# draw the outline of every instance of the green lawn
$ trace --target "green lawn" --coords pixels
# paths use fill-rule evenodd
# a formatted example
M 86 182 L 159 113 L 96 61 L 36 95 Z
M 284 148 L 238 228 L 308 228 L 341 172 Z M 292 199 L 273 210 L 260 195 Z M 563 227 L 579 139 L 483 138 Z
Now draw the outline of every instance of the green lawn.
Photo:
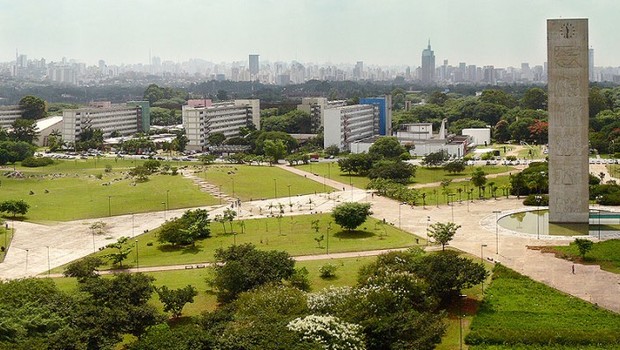
M 575 297 L 560 292 L 541 283 L 536 282 L 505 267 L 496 265 L 492 285 L 485 290 L 486 294 L 483 302 L 471 325 L 471 332 L 468 336 L 468 343 L 475 345 L 488 345 L 499 346 L 503 349 L 515 348 L 521 344 L 543 346 L 565 345 L 580 348 L 584 346 L 593 346 L 603 349 L 620 347 L 620 315 L 600 308 Z M 487 349 L 487 347 L 476 346 L 472 349 Z
M 299 169 L 323 176 L 327 178 L 347 184 L 351 183 L 355 187 L 365 189 L 370 181 L 370 178 L 354 175 L 350 176 L 346 173 L 341 173 L 337 163 L 320 162 L 297 166 Z M 471 177 L 471 172 L 475 169 L 468 167 L 463 173 L 453 174 L 448 173 L 440 167 L 436 168 L 431 168 L 418 166 L 416 170 L 416 175 L 412 179 L 412 185 L 439 182 L 445 179 L 459 179 Z M 484 171 L 488 174 L 493 174 L 516 171 L 513 167 L 503 166 L 483 166 Z
M 580 262 L 586 264 L 600 265 L 601 269 L 615 273 L 620 273 L 620 239 L 614 239 L 594 243 L 592 250 L 587 253 L 583 261 L 579 255 L 579 251 L 574 243 L 572 243 L 568 246 L 556 246 L 552 248 L 558 257 Z
M 219 164 L 201 168 L 205 171 L 197 171 L 196 175 L 217 186 L 221 186 L 222 191 L 232 196 L 239 198 L 243 201 L 279 197 L 285 197 L 289 196 L 289 189 L 291 196 L 331 191 L 332 188 L 323 184 L 313 181 L 276 167 L 264 166 L 235 165 L 227 164 L 219 165 Z
M 163 210 L 162 202 L 168 201 L 170 209 L 217 204 L 218 201 L 210 195 L 201 191 L 192 181 L 179 175 L 149 175 L 149 181 L 133 185 L 133 180 L 120 169 L 113 169 L 109 174 L 98 168 L 88 168 L 85 162 L 76 162 L 75 166 L 80 168 L 73 171 L 67 168 L 73 166 L 71 161 L 64 161 L 50 167 L 23 170 L 24 179 L 3 178 L 0 192 L 3 199 L 23 199 L 31 206 L 25 220 L 38 222 L 55 221 L 65 221 L 151 211 Z M 128 161 L 122 161 L 123 165 L 132 164 Z M 96 178 L 96 174 L 101 175 L 101 179 Z
M 425 201 L 427 206 L 446 204 L 449 198 L 446 193 L 454 193 L 450 202 L 455 201 L 460 203 L 456 205 L 465 205 L 468 191 L 472 190 L 470 199 L 477 200 L 479 199 L 479 193 L 477 188 L 468 181 L 461 182 L 451 182 L 446 191 L 441 187 L 419 188 L 420 194 L 426 193 L 426 197 Z M 491 184 L 497 188 L 496 195 L 497 198 L 505 198 L 504 191 L 510 183 L 509 176 L 499 176 L 499 177 L 487 179 L 487 182 L 483 196 L 484 198 L 489 199 L 493 198 L 491 191 Z M 420 197 L 417 204 L 422 206 L 422 197 Z M 484 171 L 488 171 L 486 167 Z
M 214 310 L 217 305 L 216 296 L 207 285 L 206 280 L 211 275 L 213 270 L 209 268 L 201 269 L 176 270 L 147 273 L 155 278 L 155 285 L 159 287 L 164 285 L 172 289 L 181 288 L 189 284 L 197 288 L 199 292 L 193 303 L 186 305 L 182 312 L 186 316 L 198 316 L 201 312 Z M 309 272 L 308 277 L 313 291 L 317 291 L 329 286 L 339 286 L 354 285 L 357 277 L 357 272 L 362 265 L 372 262 L 377 257 L 360 257 L 358 258 L 332 259 L 324 260 L 296 262 L 295 266 L 298 268 L 305 267 Z M 53 278 L 59 289 L 69 292 L 77 290 L 77 282 L 75 278 Z M 328 279 L 320 278 L 319 269 L 322 265 L 329 263 L 338 266 L 335 277 Z M 154 294 L 152 300 L 159 310 L 163 310 L 162 304 L 160 303 L 156 294 Z
M 316 214 L 312 215 L 288 216 L 280 218 L 253 219 L 244 221 L 244 233 L 241 233 L 241 221 L 233 221 L 234 235 L 230 233 L 230 226 L 226 223 L 226 234 L 221 224 L 211 222 L 212 237 L 198 241 L 194 247 L 179 248 L 157 242 L 157 229 L 136 237 L 138 241 L 138 262 L 140 266 L 154 266 L 199 263 L 213 261 L 215 250 L 219 248 L 225 248 L 233 244 L 252 243 L 259 249 L 270 250 L 283 250 L 294 256 L 326 253 L 327 247 L 330 253 L 392 248 L 413 246 L 417 237 L 420 245 L 426 244 L 425 239 L 411 235 L 390 225 L 382 225 L 380 221 L 370 217 L 364 224 L 359 227 L 359 231 L 350 232 L 344 231 L 337 224 L 332 223 L 329 233 L 329 248 L 326 239 L 322 241 L 320 248 L 314 238 L 322 235 L 326 236 L 328 223 L 333 222 L 333 218 L 328 214 Z M 134 249 L 124 264 L 131 266 L 136 266 L 135 242 L 131 240 L 128 244 Z M 319 219 L 320 233 L 316 233 L 311 228 L 311 221 Z M 109 254 L 112 250 L 106 249 L 96 254 L 102 256 Z M 53 269 L 53 272 L 63 272 L 63 267 Z

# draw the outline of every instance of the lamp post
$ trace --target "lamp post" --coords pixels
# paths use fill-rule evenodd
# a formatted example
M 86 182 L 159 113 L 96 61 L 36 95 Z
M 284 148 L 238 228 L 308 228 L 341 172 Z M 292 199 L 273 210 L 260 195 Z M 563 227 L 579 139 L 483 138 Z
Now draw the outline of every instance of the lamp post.
M 234 178 L 231 178 L 232 184 L 232 197 L 235 198 L 235 182 Z
M 132 213 L 132 239 L 135 236 L 134 231 L 135 226 L 135 222 L 134 217 L 135 215 L 136 214 Z
M 291 185 L 289 184 L 287 185 L 288 189 L 289 205 L 290 207 L 291 201 Z
M 171 190 L 166 190 L 166 208 L 168 211 L 169 207 L 169 191 Z
M 28 261 L 29 253 L 29 249 L 25 249 L 26 253 L 25 266 L 25 270 L 27 276 L 28 266 Z
M 329 252 L 329 232 L 331 229 L 331 222 L 329 222 L 327 226 L 326 237 L 326 253 L 328 256 Z
M 161 202 L 162 206 L 163 204 L 164 212 L 164 219 L 166 222 L 167 217 L 166 217 L 167 215 L 166 204 L 165 202 Z
M 540 210 L 540 206 L 542 198 L 542 196 L 536 194 L 535 199 L 537 203 L 537 209 L 536 213 L 537 217 L 537 239 L 539 239 L 540 229 L 540 222 L 539 224 L 540 218 L 539 212 Z
M 598 222 L 598 238 L 600 242 L 601 236 L 601 210 L 599 209 L 597 210 Z M 596 195 L 596 201 L 600 206 L 600 202 L 603 197 L 602 195 L 598 195 L 597 197 Z
M 273 180 L 274 182 L 274 198 L 277 198 L 277 179 L 274 178 Z
M 501 211 L 498 210 L 494 210 L 493 213 L 495 213 L 495 219 L 496 237 L 496 254 L 498 254 L 499 248 L 499 243 L 498 226 L 498 215 Z
M 222 202 L 222 186 L 220 183 L 219 188 L 219 203 L 221 206 Z
M 482 263 L 484 267 L 483 252 L 483 248 L 488 246 L 486 245 L 488 244 L 481 244 L 480 249 L 480 251 L 481 265 Z M 484 279 L 481 284 L 481 292 L 483 296 L 484 294 Z
M 331 178 L 331 162 L 326 163 L 328 164 L 328 178 L 332 179 Z
M 139 272 L 139 254 L 138 245 L 138 241 L 136 238 L 135 242 L 136 254 L 136 272 Z
M 403 202 L 399 203 L 398 208 L 398 228 L 401 229 L 401 208 L 403 203 L 401 203 Z
M 109 194 L 108 199 L 108 215 L 110 218 L 111 214 L 111 197 Z
M 51 271 L 50 254 L 50 249 L 49 245 L 45 247 L 47 247 L 47 254 L 48 270 L 48 278 L 50 275 Z
M 449 193 L 448 196 L 448 201 L 450 202 L 451 210 L 451 221 L 454 222 L 454 202 L 453 198 L 455 194 L 453 193 Z

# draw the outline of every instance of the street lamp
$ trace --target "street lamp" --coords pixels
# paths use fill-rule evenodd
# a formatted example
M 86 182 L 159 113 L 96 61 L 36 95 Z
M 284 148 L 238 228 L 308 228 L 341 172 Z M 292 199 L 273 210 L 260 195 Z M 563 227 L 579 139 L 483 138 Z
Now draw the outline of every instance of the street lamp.
M 453 198 L 455 194 L 453 193 L 449 193 L 448 196 L 448 201 L 450 202 L 451 210 L 451 221 L 454 222 L 454 203 Z
M 231 178 L 232 184 L 232 197 L 235 198 L 235 182 L 234 178 Z
M 403 203 L 399 203 L 398 208 L 398 224 L 399 224 L 398 226 L 400 230 L 401 228 L 401 208 Z
M 138 245 L 138 241 L 136 238 L 135 242 L 136 252 L 136 272 L 139 272 L 139 256 Z
M 25 266 L 26 275 L 27 274 L 28 268 L 28 263 L 29 249 L 25 249 L 26 253 Z
M 222 202 L 222 186 L 220 183 L 219 188 L 219 203 L 221 206 Z
M 169 207 L 169 191 L 171 190 L 166 190 L 166 208 L 168 211 Z
M 541 201 L 543 196 L 537 195 L 536 194 L 535 199 L 537 203 L 537 209 L 536 213 L 537 217 L 537 239 L 539 239 L 540 227 L 539 220 L 540 222 L 540 216 L 539 214 Z
M 109 211 L 108 215 L 110 218 L 111 214 L 111 197 L 109 194 L 108 199 L 108 213 Z
M 483 248 L 488 246 L 486 245 L 488 244 L 481 244 L 480 249 L 481 264 L 484 266 L 483 253 Z M 481 284 L 481 292 L 483 296 L 484 294 L 484 279 Z
M 274 182 L 274 198 L 277 198 L 277 179 L 274 178 L 273 180 Z
M 597 210 L 598 222 L 598 238 L 600 242 L 601 236 L 601 210 L 599 209 Z M 600 206 L 600 202 L 603 197 L 602 195 L 598 195 L 597 197 L 596 195 L 596 201 Z
M 495 213 L 495 219 L 496 237 L 496 254 L 498 254 L 499 241 L 498 228 L 498 214 L 502 211 L 496 210 L 494 210 L 493 213 Z
M 49 277 L 51 272 L 50 255 L 50 249 L 49 245 L 45 247 L 47 247 L 47 254 L 48 270 L 48 277 Z
M 165 202 L 161 202 L 162 206 L 163 204 L 164 212 L 164 220 L 166 220 L 166 216 L 167 212 L 166 208 L 166 204 Z
M 326 253 L 328 256 L 329 252 L 329 232 L 331 229 L 331 222 L 329 222 L 327 226 L 326 237 Z

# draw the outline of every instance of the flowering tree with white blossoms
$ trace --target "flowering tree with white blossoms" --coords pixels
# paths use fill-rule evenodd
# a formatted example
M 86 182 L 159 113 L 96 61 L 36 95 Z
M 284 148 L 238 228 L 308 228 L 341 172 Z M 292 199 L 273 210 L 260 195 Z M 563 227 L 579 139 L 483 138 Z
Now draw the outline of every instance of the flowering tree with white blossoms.
M 288 323 L 287 329 L 300 333 L 303 340 L 312 341 L 319 343 L 327 350 L 365 350 L 365 344 L 361 332 L 363 328 L 359 325 L 342 321 L 336 317 L 330 316 L 311 315 L 301 318 L 296 318 Z

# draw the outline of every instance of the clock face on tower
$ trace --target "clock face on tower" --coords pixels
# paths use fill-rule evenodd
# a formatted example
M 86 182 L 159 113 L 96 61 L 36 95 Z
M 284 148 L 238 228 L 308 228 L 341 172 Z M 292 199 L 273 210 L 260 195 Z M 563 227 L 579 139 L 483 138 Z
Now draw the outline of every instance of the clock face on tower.
M 575 28 L 573 24 L 568 22 L 567 23 L 563 23 L 560 28 L 560 33 L 561 37 L 566 39 L 573 38 L 575 35 Z

